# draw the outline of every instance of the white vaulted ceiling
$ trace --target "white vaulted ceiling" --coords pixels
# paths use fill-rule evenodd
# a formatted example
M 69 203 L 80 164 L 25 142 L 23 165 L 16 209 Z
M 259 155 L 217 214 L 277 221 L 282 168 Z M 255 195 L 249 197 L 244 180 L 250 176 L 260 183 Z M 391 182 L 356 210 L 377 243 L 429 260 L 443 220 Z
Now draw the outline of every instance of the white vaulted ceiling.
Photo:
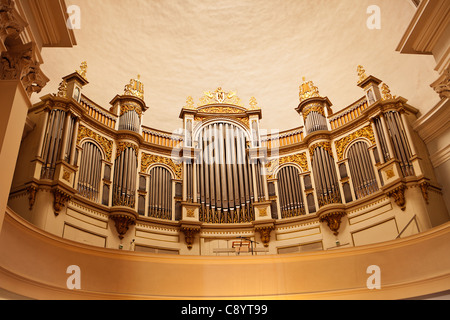
M 371 74 L 388 83 L 393 94 L 407 98 L 410 104 L 425 113 L 439 98 L 429 86 L 439 75 L 433 71 L 435 63 L 432 56 L 402 55 L 395 50 L 414 13 L 415 9 L 410 0 L 214 0 L 67 0 L 67 5 L 77 4 L 81 10 L 81 30 L 74 30 L 78 45 L 72 49 L 43 49 L 44 63 L 42 69 L 51 81 L 40 94 L 33 97 L 36 102 L 43 94 L 56 92 L 61 78 L 77 69 L 82 61 L 88 61 L 87 77 L 90 82 L 84 89 L 84 93 L 105 108 L 109 108 L 109 101 L 117 94 L 122 94 L 124 86 L 139 73 L 145 86 L 145 100 L 149 108 L 144 117 L 144 125 L 170 131 L 182 126 L 178 116 L 187 96 L 193 96 L 196 103 L 205 91 L 215 90 L 219 85 L 226 91 L 237 91 L 245 106 L 254 95 L 263 111 L 262 127 L 285 130 L 300 125 L 295 108 L 298 104 L 298 88 L 303 76 L 317 84 L 321 95 L 330 97 L 334 111 L 342 109 L 362 96 L 362 90 L 356 86 L 357 79 L 356 68 L 358 64 L 364 65 L 367 75 Z M 366 23 L 369 16 L 366 11 L 369 5 L 378 5 L 381 10 L 381 30 L 368 30 Z

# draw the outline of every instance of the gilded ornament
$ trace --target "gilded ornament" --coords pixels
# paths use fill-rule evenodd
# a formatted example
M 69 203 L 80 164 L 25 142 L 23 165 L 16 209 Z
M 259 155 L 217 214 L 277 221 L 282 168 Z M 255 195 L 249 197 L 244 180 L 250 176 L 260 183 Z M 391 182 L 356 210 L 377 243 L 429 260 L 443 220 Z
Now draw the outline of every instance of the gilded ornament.
M 116 231 L 117 229 L 119 239 L 122 240 L 129 229 L 130 226 L 135 225 L 136 222 L 134 218 L 128 215 L 122 214 L 124 215 L 118 214 L 117 215 L 113 215 L 109 218 L 115 222 Z
M 88 66 L 87 67 L 87 62 L 85 61 L 83 62 L 82 62 L 80 66 L 80 70 L 75 71 L 82 77 L 86 80 L 87 80 L 87 79 L 86 75 Z
M 67 82 L 64 80 L 59 84 L 57 96 L 59 97 L 66 98 L 67 98 Z
M 186 104 L 185 108 L 188 109 L 196 109 L 194 104 L 194 100 L 192 96 L 188 96 L 186 100 Z
M 142 116 L 142 112 L 141 108 L 138 104 L 132 103 L 127 103 L 123 105 L 122 105 L 120 109 L 120 116 L 130 111 L 135 111 L 138 115 L 140 119 Z
M 403 185 L 400 186 L 392 190 L 387 193 L 388 196 L 394 198 L 395 203 L 400 207 L 402 211 L 404 211 L 406 207 L 406 200 L 404 192 L 405 192 L 406 187 Z
M 389 86 L 385 83 L 384 82 L 381 86 L 382 100 L 396 99 L 394 98 L 396 97 L 392 96 Z
M 344 152 L 348 145 L 354 141 L 355 139 L 362 138 L 366 138 L 373 144 L 371 145 L 375 145 L 376 143 L 373 130 L 371 125 L 368 125 L 349 135 L 348 135 L 341 139 L 337 141 L 335 141 L 336 150 L 338 157 L 338 161 L 340 161 L 344 159 Z
M 303 172 L 305 172 L 309 171 L 308 163 L 307 160 L 307 156 L 305 152 L 301 153 L 300 153 L 275 159 L 266 163 L 266 171 L 269 179 L 273 178 L 273 174 L 276 168 L 277 168 L 287 163 L 293 163 L 297 164 L 301 167 Z
M 129 142 L 118 142 L 117 145 L 116 154 L 116 158 L 119 157 L 119 156 L 124 150 L 128 148 L 132 148 L 137 156 L 138 154 L 138 147 L 135 145 Z
M 144 98 L 144 86 L 142 82 L 140 80 L 140 74 L 139 76 L 138 74 L 137 79 L 131 79 L 129 84 L 126 85 L 124 91 L 124 95 L 127 95 L 137 97 L 143 100 Z
M 338 230 L 339 230 L 341 223 L 341 219 L 347 214 L 344 212 L 335 212 L 327 214 L 326 214 L 320 217 L 319 220 L 321 222 L 326 222 L 328 227 L 333 233 L 336 237 L 339 234 Z
M 255 110 L 260 109 L 257 104 L 256 98 L 255 97 L 251 97 L 250 99 L 249 106 L 250 104 L 250 109 L 253 110 Z
M 199 107 L 200 107 L 212 104 L 227 104 L 236 105 L 242 107 L 241 98 L 237 97 L 236 92 L 224 92 L 221 87 L 219 87 L 213 92 L 209 92 L 211 91 L 204 92 L 204 96 L 200 99 Z
M 357 73 L 359 78 L 358 83 L 360 83 L 366 79 L 367 77 L 367 75 L 366 75 L 364 67 L 360 65 L 358 65 L 357 68 Z
M 181 163 L 177 163 L 171 159 L 169 158 L 163 157 L 156 155 L 144 153 L 142 153 L 141 164 L 141 173 L 145 173 L 150 165 L 161 163 L 159 164 L 164 164 L 170 167 L 174 173 L 177 179 L 182 179 L 182 165 Z
M 276 228 L 272 225 L 268 225 L 270 226 L 259 226 L 255 227 L 255 231 L 259 232 L 260 234 L 261 240 L 265 248 L 269 246 L 270 238 L 270 233 Z
M 313 156 L 316 148 L 321 147 L 326 151 L 328 152 L 331 157 L 333 157 L 332 150 L 331 151 L 331 146 L 330 142 L 319 142 L 310 147 L 309 150 L 311 157 Z
M 77 141 L 77 145 L 79 145 L 82 140 L 86 138 L 90 138 L 94 140 L 99 143 L 105 153 L 107 161 L 111 161 L 112 156 L 112 152 L 113 142 L 109 140 L 94 132 L 88 128 L 82 125 L 79 126 Z
M 325 114 L 324 109 L 322 105 L 318 103 L 315 103 L 308 105 L 302 112 L 305 121 L 310 112 L 314 112 L 313 111 L 318 113 L 325 117 Z
M 306 81 L 304 76 L 303 79 L 303 83 L 300 85 L 299 90 L 299 94 L 300 102 L 313 97 L 320 97 L 318 89 L 314 84 L 312 81 Z

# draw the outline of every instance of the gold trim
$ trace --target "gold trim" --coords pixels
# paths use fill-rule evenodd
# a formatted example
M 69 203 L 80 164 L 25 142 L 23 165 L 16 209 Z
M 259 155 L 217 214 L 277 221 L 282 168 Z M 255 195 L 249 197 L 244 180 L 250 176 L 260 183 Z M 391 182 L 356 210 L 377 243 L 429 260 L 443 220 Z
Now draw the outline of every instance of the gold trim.
M 83 139 L 88 138 L 90 138 L 94 140 L 99 143 L 103 150 L 106 156 L 106 160 L 110 162 L 112 157 L 112 153 L 113 141 L 107 139 L 88 128 L 82 125 L 79 126 L 79 127 L 77 139 L 77 145 L 81 146 L 80 145 L 80 143 Z
M 170 167 L 175 175 L 176 179 L 182 179 L 182 165 L 183 164 L 174 162 L 172 159 L 156 155 L 144 153 L 142 153 L 141 162 L 141 173 L 145 173 L 149 167 L 153 164 L 164 164 Z
M 364 138 L 362 137 L 369 139 L 373 146 L 374 144 L 375 146 L 376 142 L 373 130 L 371 125 L 367 125 L 369 126 L 364 127 L 353 133 L 342 138 L 342 139 L 335 141 L 336 150 L 338 158 L 338 162 L 344 159 L 344 154 L 345 150 L 349 144 L 350 144 L 355 140 L 359 138 Z

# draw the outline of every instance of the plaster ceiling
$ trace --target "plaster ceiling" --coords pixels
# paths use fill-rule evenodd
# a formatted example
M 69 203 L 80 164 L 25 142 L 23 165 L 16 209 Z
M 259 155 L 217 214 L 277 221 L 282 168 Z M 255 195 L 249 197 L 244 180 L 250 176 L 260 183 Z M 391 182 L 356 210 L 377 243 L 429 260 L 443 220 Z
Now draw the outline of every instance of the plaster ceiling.
M 40 94 L 34 96 L 34 101 L 44 94 L 56 92 L 61 78 L 77 69 L 82 61 L 88 61 L 87 77 L 90 82 L 83 90 L 88 97 L 109 110 L 109 101 L 117 94 L 123 94 L 124 85 L 139 74 L 145 86 L 145 100 L 149 108 L 143 119 L 145 125 L 170 132 L 183 125 L 178 117 L 188 95 L 198 102 L 204 91 L 214 90 L 220 86 L 226 91 L 236 91 L 246 106 L 251 96 L 255 96 L 263 112 L 262 128 L 285 130 L 299 126 L 299 117 L 294 109 L 298 106 L 298 88 L 303 76 L 317 85 L 322 96 L 327 96 L 333 104 L 333 110 L 338 111 L 363 96 L 362 90 L 357 85 L 356 65 L 362 64 L 368 73 L 378 77 L 389 85 L 393 94 L 407 98 L 410 104 L 425 113 L 439 98 L 429 86 L 439 75 L 433 70 L 435 62 L 432 56 L 402 55 L 395 50 L 415 11 L 410 0 L 315 0 L 166 0 L 66 0 L 67 5 L 76 4 L 81 8 L 81 29 L 75 31 L 78 46 L 68 49 L 44 48 L 42 69 L 51 80 Z M 381 8 L 381 30 L 369 30 L 366 25 L 368 6 L 376 4 Z

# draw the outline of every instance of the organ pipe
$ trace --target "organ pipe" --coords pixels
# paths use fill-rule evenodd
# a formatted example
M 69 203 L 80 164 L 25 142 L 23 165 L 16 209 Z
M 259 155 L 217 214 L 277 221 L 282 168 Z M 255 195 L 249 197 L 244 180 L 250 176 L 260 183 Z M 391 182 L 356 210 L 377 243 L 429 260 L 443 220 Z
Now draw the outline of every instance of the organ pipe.
M 246 151 L 247 140 L 242 130 L 232 124 L 220 122 L 211 124 L 203 128 L 199 134 L 198 143 L 201 150 L 198 156 L 198 169 L 196 173 L 199 185 L 200 213 L 200 221 L 212 223 L 229 223 L 248 222 L 252 220 L 253 182 L 251 166 Z

